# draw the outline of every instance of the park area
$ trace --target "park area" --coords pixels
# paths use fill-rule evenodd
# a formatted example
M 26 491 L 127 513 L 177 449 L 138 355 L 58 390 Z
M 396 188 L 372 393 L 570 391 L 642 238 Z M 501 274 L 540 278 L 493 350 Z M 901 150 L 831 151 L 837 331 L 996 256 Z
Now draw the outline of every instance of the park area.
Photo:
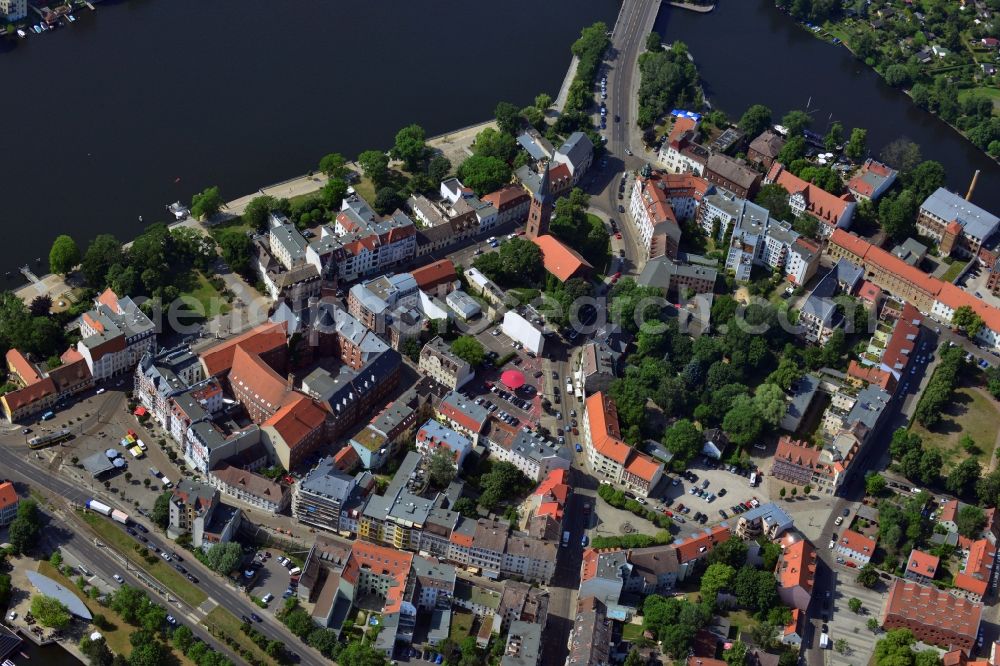
M 928 429 L 915 421 L 910 430 L 920 436 L 925 447 L 935 449 L 940 453 L 944 463 L 942 473 L 946 473 L 967 458 L 975 457 L 985 470 L 990 469 L 1000 427 L 1000 410 L 995 400 L 982 387 L 964 384 L 954 391 L 953 399 L 943 408 L 940 422 Z M 972 439 L 974 446 L 967 446 L 968 438 Z

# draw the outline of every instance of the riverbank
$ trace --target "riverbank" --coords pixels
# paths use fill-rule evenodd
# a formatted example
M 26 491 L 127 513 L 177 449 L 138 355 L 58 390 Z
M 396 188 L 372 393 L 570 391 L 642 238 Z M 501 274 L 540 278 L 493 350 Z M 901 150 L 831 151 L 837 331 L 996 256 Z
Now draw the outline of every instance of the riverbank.
M 837 46 L 842 46 L 858 61 L 876 74 L 887 85 L 905 94 L 915 107 L 931 115 L 945 124 L 993 162 L 1000 164 L 1000 155 L 991 155 L 987 146 L 978 145 L 969 133 L 979 130 L 979 125 L 971 126 L 968 131 L 962 130 L 956 123 L 945 118 L 926 104 L 920 104 L 912 91 L 918 86 L 923 86 L 922 94 L 925 95 L 931 87 L 928 83 L 918 80 L 910 81 L 910 85 L 900 85 L 891 83 L 879 68 L 869 63 L 874 57 L 863 58 L 851 44 L 857 31 L 869 29 L 870 25 L 859 19 L 851 19 L 845 18 L 839 21 L 825 21 L 821 27 L 802 21 L 776 7 L 775 10 L 785 14 L 803 30 L 821 41 Z M 951 70 L 961 70 L 971 66 L 974 70 L 981 64 L 968 44 L 963 44 L 963 54 L 967 49 L 972 62 L 943 68 Z M 920 74 L 933 80 L 942 68 L 929 68 Z M 962 89 L 956 84 L 955 89 L 974 91 L 985 86 L 970 85 Z M 991 86 L 986 86 L 996 93 L 985 95 L 992 100 L 1000 95 L 1000 91 Z M 992 119 L 997 119 L 997 105 L 994 101 Z M 887 70 L 901 63 L 891 63 L 886 66 Z M 959 103 L 960 94 L 955 94 L 955 104 Z M 941 59 L 933 53 L 934 62 Z M 877 31 L 871 27 L 870 32 L 877 35 Z M 972 80 L 965 83 L 974 84 L 978 81 Z M 958 120 L 969 120 L 964 115 Z M 979 124 L 991 122 L 987 119 Z

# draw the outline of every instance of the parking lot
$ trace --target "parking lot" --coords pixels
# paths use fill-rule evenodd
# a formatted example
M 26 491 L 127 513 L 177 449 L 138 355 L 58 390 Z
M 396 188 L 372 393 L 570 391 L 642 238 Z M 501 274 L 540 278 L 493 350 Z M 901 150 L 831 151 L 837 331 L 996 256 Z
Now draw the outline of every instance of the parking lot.
M 817 644 L 823 623 L 827 625 L 831 647 L 826 653 L 827 663 L 847 666 L 867 661 L 881 635 L 873 632 L 867 627 L 868 620 L 873 617 L 877 618 L 884 602 L 890 581 L 880 580 L 875 589 L 865 588 L 856 582 L 856 570 L 836 564 L 832 575 L 835 583 L 833 593 L 826 592 L 814 601 L 820 608 L 812 613 L 818 617 L 812 641 Z M 846 640 L 849 647 L 846 654 L 841 654 L 831 648 L 838 638 Z M 850 598 L 858 598 L 862 604 L 860 612 L 856 613 L 849 609 Z
M 701 525 L 710 525 L 726 520 L 734 521 L 739 514 L 745 512 L 745 505 L 751 503 L 755 498 L 760 504 L 768 501 L 758 488 L 750 487 L 749 472 L 740 473 L 730 471 L 729 466 L 721 464 L 716 468 L 706 464 L 704 458 L 699 457 L 697 463 L 690 465 L 688 470 L 689 478 L 671 474 L 669 479 L 662 481 L 654 497 L 662 498 L 662 502 L 654 502 L 654 506 L 669 505 L 666 509 L 677 515 L 679 507 L 684 506 L 688 512 L 683 514 L 687 522 L 694 521 L 697 513 L 705 514 L 704 522 L 698 521 Z M 691 493 L 701 489 L 703 496 Z M 719 511 L 726 512 L 724 517 Z M 693 482 L 690 478 L 697 478 Z
M 296 564 L 290 563 L 286 567 L 279 562 L 279 557 L 284 557 L 284 553 L 273 549 L 259 551 L 249 569 L 257 576 L 248 590 L 253 597 L 262 599 L 269 594 L 273 596 L 266 607 L 268 611 L 273 613 L 283 608 L 283 599 L 292 582 L 290 571 Z M 270 553 L 271 557 L 266 557 L 265 553 Z

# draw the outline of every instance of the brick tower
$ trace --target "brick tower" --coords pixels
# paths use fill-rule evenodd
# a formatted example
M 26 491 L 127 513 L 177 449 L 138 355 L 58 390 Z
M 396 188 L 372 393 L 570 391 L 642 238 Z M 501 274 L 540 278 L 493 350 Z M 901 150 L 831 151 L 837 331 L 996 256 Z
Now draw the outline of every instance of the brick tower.
M 542 235 L 548 234 L 549 223 L 553 207 L 552 197 L 550 189 L 550 183 L 549 164 L 546 162 L 537 191 L 533 193 L 526 228 L 526 238 L 534 239 Z

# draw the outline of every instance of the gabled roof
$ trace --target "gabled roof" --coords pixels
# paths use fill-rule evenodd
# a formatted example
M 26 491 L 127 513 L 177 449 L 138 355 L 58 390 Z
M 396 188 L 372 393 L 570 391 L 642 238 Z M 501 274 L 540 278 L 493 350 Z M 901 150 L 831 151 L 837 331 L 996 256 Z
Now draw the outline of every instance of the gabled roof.
M 0 509 L 5 509 L 19 502 L 18 496 L 11 481 L 6 481 L 0 484 Z
M 261 425 L 273 427 L 282 438 L 289 449 L 293 449 L 300 444 L 312 433 L 322 427 L 328 414 L 316 401 L 300 393 L 295 393 L 293 397 L 279 410 Z
M 410 274 L 421 290 L 426 290 L 432 289 L 438 285 L 447 283 L 457 279 L 454 263 L 449 259 L 443 259 L 425 265 L 411 271 Z
M 252 329 L 243 334 L 211 348 L 201 354 L 202 362 L 207 376 L 218 375 L 231 369 L 235 350 L 238 346 L 251 354 L 256 355 L 264 353 L 286 344 L 286 322 L 268 322 Z
M 802 179 L 786 170 L 780 162 L 774 162 L 765 180 L 780 184 L 788 191 L 790 195 L 801 194 L 805 200 L 806 212 L 828 226 L 836 226 L 842 216 L 846 213 L 854 202 L 853 197 L 849 194 L 838 196 Z
M 276 411 L 294 397 L 286 379 L 281 376 L 258 356 L 247 352 L 242 346 L 237 346 L 234 351 L 230 377 L 230 381 L 234 388 L 240 387 L 253 394 L 256 402 L 267 405 L 271 411 Z
M 837 544 L 853 552 L 872 557 L 876 547 L 876 541 L 854 531 L 846 528 L 841 534 L 837 542 Z
M 554 276 L 563 283 L 584 269 L 591 269 L 592 267 L 577 251 L 564 244 L 552 235 L 546 234 L 531 239 L 541 251 L 545 270 Z
M 731 530 L 724 524 L 720 524 L 704 532 L 700 532 L 676 543 L 678 561 L 682 564 L 701 558 L 716 546 L 728 540 L 731 536 Z
M 907 571 L 918 575 L 930 578 L 934 578 L 940 561 L 938 557 L 917 549 L 913 549 L 909 556 L 907 564 Z

